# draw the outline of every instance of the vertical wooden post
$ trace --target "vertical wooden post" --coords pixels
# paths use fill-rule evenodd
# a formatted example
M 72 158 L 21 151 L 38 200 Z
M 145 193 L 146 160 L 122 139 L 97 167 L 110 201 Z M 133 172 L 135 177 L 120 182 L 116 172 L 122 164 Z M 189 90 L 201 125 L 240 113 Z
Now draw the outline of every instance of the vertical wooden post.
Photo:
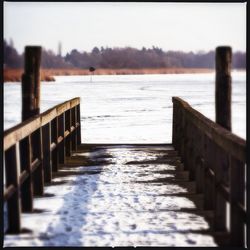
M 30 136 L 29 136 L 25 138 L 19 143 L 20 151 L 20 159 L 21 167 L 22 171 L 25 170 L 27 171 L 29 175 L 21 187 L 21 194 L 22 200 L 21 198 L 22 204 L 22 211 L 25 212 L 32 212 L 33 210 L 33 187 L 32 182 L 31 163 L 32 159 L 31 152 L 31 143 Z
M 205 177 L 204 164 L 204 159 L 200 156 L 196 158 L 196 175 L 197 189 L 197 193 L 204 193 L 204 184 L 205 180 L 204 175 Z
M 181 127 L 181 131 L 180 131 L 181 136 L 180 145 L 180 153 L 183 163 L 185 160 L 185 152 L 186 136 L 186 126 L 185 113 L 183 109 L 182 108 L 180 114 L 181 118 L 180 121 Z M 187 170 L 186 166 L 184 164 L 184 169 Z
M 19 173 L 20 169 L 19 160 L 18 154 L 17 145 L 15 145 L 8 149 L 5 154 L 6 174 L 6 185 L 8 186 L 13 185 L 16 189 L 15 193 L 9 198 L 7 202 L 8 210 L 8 233 L 20 233 L 21 229 L 21 218 L 20 220 L 21 214 L 20 194 L 19 185 Z
M 35 131 L 32 135 L 31 137 L 32 147 L 32 153 L 33 157 L 32 161 L 34 161 L 36 159 L 40 160 L 41 162 L 33 174 L 33 178 L 34 182 L 33 181 L 34 193 L 36 195 L 43 195 L 44 191 L 44 182 L 43 163 L 43 153 L 42 142 L 41 127 Z
M 215 96 L 216 116 L 216 122 L 225 128 L 231 131 L 231 70 L 232 52 L 231 47 L 224 46 L 222 47 L 217 47 L 216 50 L 216 91 Z
M 71 126 L 74 126 L 75 128 L 76 129 L 72 132 L 71 141 L 71 147 L 72 151 L 76 151 L 77 143 L 77 139 L 76 135 L 77 137 L 76 128 L 76 108 L 74 107 L 72 108 L 71 109 Z
M 67 110 L 65 113 L 65 130 L 68 130 L 70 133 L 71 127 L 71 114 L 70 110 Z M 65 142 L 65 156 L 71 156 L 71 139 L 70 141 L 71 134 L 70 134 L 66 137 Z
M 80 145 L 81 143 L 81 124 L 80 109 L 80 105 L 79 103 L 76 107 L 76 114 L 77 118 L 76 120 L 78 124 L 77 131 L 77 145 Z
M 49 183 L 47 182 L 51 182 L 52 177 L 52 173 L 51 156 L 50 148 L 51 142 L 51 124 L 49 121 L 49 123 L 43 126 L 42 129 L 42 138 L 43 144 L 42 142 L 43 148 L 43 157 L 44 175 L 44 182 Z
M 51 122 L 51 141 L 56 145 L 57 145 L 58 133 L 58 117 L 55 117 Z M 51 154 L 52 160 L 52 170 L 53 172 L 57 172 L 58 170 L 58 149 L 59 148 L 55 147 L 52 152 Z
M 63 113 L 59 116 L 58 117 L 58 136 L 63 138 L 63 140 L 59 143 L 58 148 L 58 163 L 63 164 L 65 163 L 65 142 L 64 138 L 65 126 L 64 122 L 65 116 L 64 118 L 65 113 Z
M 177 121 L 176 121 L 178 117 L 177 116 L 177 108 L 174 100 L 172 97 L 173 107 L 172 122 L 172 143 L 176 150 L 177 148 L 177 144 L 176 140 L 177 134 L 176 129 L 177 131 Z
M 41 46 L 25 46 L 25 62 L 24 73 L 22 76 L 22 122 L 29 118 L 40 113 L 40 74 L 41 52 Z M 43 194 L 43 180 L 40 180 L 40 178 L 43 178 L 43 168 L 42 163 L 38 170 L 36 170 L 33 177 L 34 179 L 34 194 L 39 194 L 39 195 Z M 36 145 L 41 143 L 40 132 L 39 130 L 39 134 L 34 136 L 31 141 L 31 147 L 34 151 L 37 158 L 42 161 L 41 153 L 42 151 L 41 145 Z
M 219 146 L 215 144 L 212 146 L 215 148 L 214 159 L 214 163 L 213 165 L 215 170 L 216 182 L 217 183 L 223 184 L 224 186 L 228 186 L 229 182 L 229 160 L 228 153 Z M 214 225 L 214 230 L 219 231 L 226 231 L 227 221 L 227 209 L 226 200 L 223 196 L 221 192 L 217 189 L 217 191 L 215 195 L 215 203 L 214 220 L 215 224 Z
M 25 49 L 25 66 L 24 73 L 22 76 L 22 121 L 23 121 L 35 115 L 40 113 L 40 73 L 41 51 L 41 47 L 39 46 L 26 46 Z
M 237 204 L 245 205 L 244 196 L 245 192 L 245 188 L 244 163 L 243 163 L 231 156 L 230 161 L 230 234 L 231 246 L 239 246 L 244 247 L 244 221 L 237 206 Z

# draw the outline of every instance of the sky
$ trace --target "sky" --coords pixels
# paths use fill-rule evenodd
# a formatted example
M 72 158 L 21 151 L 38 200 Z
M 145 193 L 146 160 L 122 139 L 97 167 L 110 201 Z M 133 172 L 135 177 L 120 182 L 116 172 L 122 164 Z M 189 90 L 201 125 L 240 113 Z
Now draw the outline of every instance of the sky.
M 173 50 L 181 50 L 186 52 L 193 51 L 193 52 L 214 50 L 217 46 L 228 45 L 232 47 L 233 51 L 246 51 L 246 3 L 150 3 L 88 2 L 76 2 L 72 3 L 68 2 L 4 2 L 4 37 L 8 42 L 13 39 L 15 48 L 22 54 L 26 45 L 39 45 L 58 53 L 58 43 L 62 42 L 62 56 L 74 49 L 81 51 L 91 51 L 95 46 L 99 47 L 124 47 L 128 46 L 140 49 L 143 47 L 150 48 L 153 46 L 161 47 L 164 51 Z

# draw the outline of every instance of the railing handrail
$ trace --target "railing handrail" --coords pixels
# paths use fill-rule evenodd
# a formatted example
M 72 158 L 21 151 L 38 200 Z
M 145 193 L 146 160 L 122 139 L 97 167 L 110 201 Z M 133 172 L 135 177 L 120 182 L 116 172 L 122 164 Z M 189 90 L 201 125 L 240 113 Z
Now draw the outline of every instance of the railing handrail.
M 214 230 L 229 232 L 231 246 L 242 246 L 246 243 L 245 230 L 247 219 L 246 207 L 247 203 L 246 196 L 246 141 L 206 117 L 196 110 L 191 107 L 188 103 L 177 97 L 173 97 L 173 146 L 179 153 L 186 170 L 188 170 L 192 180 L 196 180 L 197 188 L 197 192 L 204 194 L 204 209 L 214 211 L 213 226 Z M 229 223 L 226 222 L 229 217 Z M 228 203 L 229 209 L 226 208 Z
M 243 162 L 247 161 L 246 160 L 246 141 L 240 137 L 227 130 L 218 124 L 206 117 L 198 111 L 193 108 L 185 101 L 178 97 L 172 97 L 173 104 L 174 103 L 179 105 L 192 117 L 191 121 L 199 128 L 211 139 L 231 155 Z
M 75 97 L 77 98 L 74 98 L 59 104 L 47 110 L 40 114 L 28 119 L 27 120 L 16 125 L 4 131 L 4 151 L 5 151 L 18 142 L 26 137 L 32 133 L 40 127 L 48 123 L 56 117 L 63 113 L 64 112 L 77 105 L 80 104 L 80 97 Z
M 66 157 L 70 157 L 77 149 L 81 142 L 80 105 L 80 98 L 76 97 L 57 105 L 41 114 L 36 115 L 9 129 L 4 132 L 4 169 L 5 173 L 4 194 L 4 199 L 7 204 L 7 223 L 9 233 L 21 233 L 21 212 L 33 212 L 33 197 L 39 195 L 44 195 L 44 183 L 51 183 L 53 176 L 52 172 L 57 172 L 62 165 L 66 163 Z

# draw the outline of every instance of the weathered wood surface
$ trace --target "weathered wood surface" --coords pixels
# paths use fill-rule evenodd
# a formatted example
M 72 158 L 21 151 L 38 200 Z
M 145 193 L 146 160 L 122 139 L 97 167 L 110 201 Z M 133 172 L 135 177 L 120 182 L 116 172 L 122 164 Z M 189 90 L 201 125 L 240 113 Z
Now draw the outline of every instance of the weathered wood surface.
M 177 123 L 177 119 L 184 120 L 183 118 L 180 118 L 180 116 L 185 116 L 186 120 L 191 123 L 206 136 L 228 153 L 241 161 L 246 161 L 246 141 L 234 134 L 220 126 L 208 118 L 203 115 L 198 111 L 192 108 L 189 104 L 178 97 L 173 97 L 173 103 L 176 108 L 173 115 L 173 126 L 175 126 L 173 130 L 174 134 L 173 142 L 178 140 L 182 133 L 177 134 L 176 128 L 181 126 L 181 123 Z
M 9 129 L 4 132 L 4 150 L 6 150 L 12 146 L 16 143 L 28 136 L 30 134 L 34 132 L 34 131 L 50 122 L 59 115 L 60 115 L 60 111 L 58 114 L 57 109 L 60 109 L 60 105 L 65 106 L 65 103 L 57 105 L 53 108 L 46 111 L 34 117 L 30 118 L 19 124 Z M 74 98 L 68 101 L 70 104 L 69 108 L 66 111 L 76 107 L 80 102 L 80 98 L 78 97 L 79 98 Z
M 24 212 L 33 212 L 33 196 L 42 196 L 44 193 L 44 183 L 52 181 L 52 172 L 58 170 L 58 163 L 64 163 L 66 139 L 67 137 L 67 156 L 71 156 L 73 144 L 75 150 L 80 143 L 77 139 L 80 135 L 80 116 L 75 116 L 73 121 L 72 116 L 80 109 L 80 98 L 74 98 L 50 109 L 43 113 L 30 118 L 19 124 L 9 129 L 4 132 L 4 149 L 6 180 L 4 191 L 4 198 L 8 205 L 9 216 L 8 221 L 9 233 L 21 233 L 21 223 L 20 216 L 21 210 Z M 68 115 L 65 116 L 66 111 Z
M 26 46 L 25 48 L 25 52 L 24 56 L 25 62 L 24 73 L 22 76 L 22 121 L 24 121 L 29 118 L 39 114 L 40 112 L 40 72 L 41 56 L 42 48 L 39 46 Z
M 205 208 L 215 210 L 214 226 L 216 231 L 227 231 L 227 225 L 226 217 L 230 216 L 230 225 L 229 230 L 231 246 L 244 246 L 246 241 L 245 237 L 244 226 L 246 226 L 246 199 L 245 201 L 246 185 L 245 181 L 246 175 L 246 141 L 239 137 L 233 134 L 227 129 L 207 118 L 197 111 L 192 108 L 189 104 L 177 97 L 173 97 L 173 147 L 179 152 L 185 166 L 185 170 L 189 170 L 191 178 L 196 180 L 199 187 L 200 192 L 204 192 Z M 230 210 L 230 215 L 226 208 L 226 202 L 229 202 Z
M 81 144 L 80 115 L 80 98 L 75 98 L 65 102 L 4 132 L 4 142 L 6 182 L 4 193 L 4 198 L 8 205 L 8 215 L 9 233 L 21 233 L 21 211 L 33 211 L 33 195 L 44 195 L 44 184 L 51 183 L 54 177 L 63 177 L 69 175 L 85 175 L 89 173 L 60 170 L 64 168 L 82 166 L 100 166 L 112 164 L 112 159 L 108 155 L 100 157 L 96 155 L 90 159 L 88 155 L 95 151 L 116 151 L 116 156 L 126 148 L 130 150 L 132 154 L 122 165 L 131 169 L 145 169 L 147 165 L 153 165 L 155 174 L 163 175 L 152 179 L 134 179 L 133 182 L 138 185 L 158 185 L 164 183 L 181 187 L 187 192 L 181 193 L 158 193 L 157 196 L 183 196 L 193 201 L 199 211 L 204 211 L 204 215 L 209 211 L 213 212 L 213 216 L 209 219 L 211 235 L 215 237 L 218 244 L 223 245 L 228 243 L 234 246 L 243 246 L 245 241 L 244 234 L 244 226 L 246 222 L 245 178 L 246 166 L 246 142 L 229 131 L 205 117 L 180 98 L 174 97 L 173 102 L 174 106 L 173 113 L 173 145 L 160 144 L 151 145 L 133 144 L 129 145 L 115 144 Z M 230 203 L 230 227 L 228 232 L 226 226 L 226 202 Z M 146 159 L 139 157 L 132 158 L 138 153 L 147 155 Z M 175 169 L 161 169 L 166 165 L 173 165 Z M 172 177 L 165 177 L 168 173 Z M 72 157 L 72 151 L 76 153 Z M 151 155 L 157 155 L 156 159 Z
M 50 199 L 53 205 L 53 199 L 64 198 L 66 202 L 61 205 L 58 211 L 47 202 L 43 202 L 43 208 L 46 212 L 40 216 L 56 214 L 58 223 L 54 223 L 49 219 L 43 223 L 50 223 L 49 231 L 42 231 L 48 227 L 43 226 L 34 234 L 34 240 L 42 235 L 39 241 L 48 246 L 52 241 L 55 246 L 70 246 L 70 236 L 77 235 L 78 239 L 82 238 L 82 241 L 76 240 L 74 244 L 80 246 L 121 245 L 188 246 L 208 246 L 225 245 L 229 238 L 226 232 L 214 232 L 214 211 L 204 209 L 204 195 L 198 192 L 194 181 L 190 181 L 189 173 L 179 161 L 178 153 L 171 144 L 152 145 L 134 144 L 127 145 L 95 144 L 81 144 L 71 156 L 65 158 L 64 164 L 60 164 L 57 172 L 53 172 L 53 181 L 47 184 L 47 188 L 53 187 L 55 191 Z M 73 190 L 65 197 L 59 191 L 64 189 L 64 184 Z M 23 223 L 24 227 L 34 230 L 28 222 L 28 217 Z M 81 216 L 82 223 L 74 223 L 70 220 L 78 220 L 76 216 Z M 54 232 L 60 227 L 60 236 L 62 240 L 58 241 L 59 234 Z M 22 243 L 23 235 L 19 234 L 18 238 Z M 95 232 L 101 228 L 101 233 Z M 10 237 L 7 242 L 12 242 Z M 73 228 L 71 232 L 67 228 Z M 94 237 L 94 243 L 90 240 Z M 49 188 L 47 192 L 52 192 Z
M 231 75 L 232 53 L 232 47 L 222 46 L 216 48 L 216 61 L 215 66 L 216 70 L 215 89 L 215 109 L 216 123 L 220 124 L 223 127 L 231 131 L 231 94 L 232 90 L 231 83 L 232 82 Z

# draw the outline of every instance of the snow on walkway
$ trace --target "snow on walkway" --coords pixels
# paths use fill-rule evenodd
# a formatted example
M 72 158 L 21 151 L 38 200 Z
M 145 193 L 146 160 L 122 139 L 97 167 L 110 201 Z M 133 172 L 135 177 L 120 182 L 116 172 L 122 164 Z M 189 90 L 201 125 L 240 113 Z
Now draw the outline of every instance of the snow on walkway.
M 161 147 L 150 148 L 129 146 L 119 147 L 96 147 L 76 155 L 75 165 L 71 162 L 60 170 L 50 185 L 45 187 L 45 196 L 34 200 L 34 207 L 42 212 L 22 213 L 22 227 L 32 231 L 18 235 L 4 235 L 4 246 L 216 246 L 214 239 L 205 231 L 209 229 L 208 221 L 194 211 L 200 203 L 195 204 L 192 200 L 179 194 L 194 191 L 194 187 L 182 185 L 181 179 L 186 178 L 184 171 L 178 172 L 182 166 L 173 153 L 169 160 L 159 161 L 172 152 L 171 148 Z M 179 184 L 167 182 L 174 177 L 180 180 Z M 84 165 L 78 163 L 85 161 Z

